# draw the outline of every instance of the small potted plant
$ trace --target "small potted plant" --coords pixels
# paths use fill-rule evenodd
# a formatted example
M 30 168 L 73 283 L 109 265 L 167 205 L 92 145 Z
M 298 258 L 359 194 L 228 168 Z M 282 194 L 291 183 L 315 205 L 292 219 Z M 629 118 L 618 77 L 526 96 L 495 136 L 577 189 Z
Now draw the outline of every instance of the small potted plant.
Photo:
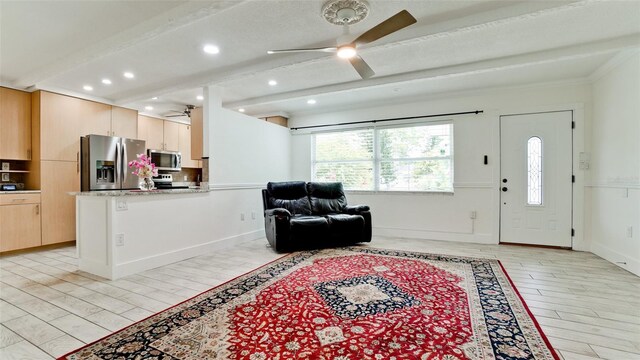
M 148 191 L 154 189 L 154 183 L 152 177 L 158 175 L 158 171 L 154 163 L 151 162 L 151 158 L 144 154 L 137 154 L 137 160 L 129 161 L 128 166 L 135 169 L 132 173 L 140 178 L 139 185 L 140 190 L 144 191 Z

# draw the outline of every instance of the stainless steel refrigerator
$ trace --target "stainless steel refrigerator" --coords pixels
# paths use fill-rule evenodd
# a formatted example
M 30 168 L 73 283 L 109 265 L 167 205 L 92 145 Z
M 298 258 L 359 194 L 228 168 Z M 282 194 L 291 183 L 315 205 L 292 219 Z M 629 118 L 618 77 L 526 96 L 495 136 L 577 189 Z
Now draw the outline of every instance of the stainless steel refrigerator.
M 125 138 L 97 135 L 91 135 L 81 137 L 81 187 L 82 191 L 104 190 L 114 190 L 137 189 L 139 181 L 138 177 L 132 174 L 132 169 L 128 167 L 128 162 L 137 158 L 137 154 L 146 154 L 145 141 Z

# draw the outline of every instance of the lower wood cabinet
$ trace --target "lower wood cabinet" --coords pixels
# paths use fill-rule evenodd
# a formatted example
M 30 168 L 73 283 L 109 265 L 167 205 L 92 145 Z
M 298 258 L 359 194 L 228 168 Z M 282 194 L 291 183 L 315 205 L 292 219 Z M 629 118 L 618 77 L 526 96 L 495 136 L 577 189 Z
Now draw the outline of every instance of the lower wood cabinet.
M 76 220 L 75 207 L 75 197 L 67 193 L 80 191 L 80 177 L 78 165 L 75 161 L 71 162 L 67 161 L 41 161 L 42 221 L 42 245 L 74 241 L 76 237 L 75 218 Z
M 36 247 L 41 245 L 41 207 L 39 194 L 6 194 L 0 195 L 0 252 Z

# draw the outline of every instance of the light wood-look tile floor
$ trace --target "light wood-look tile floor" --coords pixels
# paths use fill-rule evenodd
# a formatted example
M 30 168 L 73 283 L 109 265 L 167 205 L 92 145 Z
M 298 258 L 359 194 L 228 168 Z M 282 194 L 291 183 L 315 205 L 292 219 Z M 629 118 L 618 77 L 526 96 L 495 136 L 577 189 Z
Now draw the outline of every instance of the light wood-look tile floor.
M 28 253 L 0 258 L 0 359 L 52 359 L 153 314 L 281 256 L 266 246 L 266 239 L 245 243 L 114 281 L 110 281 L 78 271 L 74 247 Z M 556 350 L 564 360 L 578 360 L 598 358 L 617 360 L 640 359 L 640 278 L 621 269 L 590 253 L 525 247 L 471 244 L 421 240 L 376 238 L 368 246 L 435 253 L 500 259 Z

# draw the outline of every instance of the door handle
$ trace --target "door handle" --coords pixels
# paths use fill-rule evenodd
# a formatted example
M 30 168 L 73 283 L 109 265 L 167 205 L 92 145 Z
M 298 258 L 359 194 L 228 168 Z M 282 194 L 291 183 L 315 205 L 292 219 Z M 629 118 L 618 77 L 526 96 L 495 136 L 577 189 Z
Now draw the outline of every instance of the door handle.
M 508 188 L 506 187 L 502 187 L 502 189 L 500 189 L 504 192 L 507 192 Z

